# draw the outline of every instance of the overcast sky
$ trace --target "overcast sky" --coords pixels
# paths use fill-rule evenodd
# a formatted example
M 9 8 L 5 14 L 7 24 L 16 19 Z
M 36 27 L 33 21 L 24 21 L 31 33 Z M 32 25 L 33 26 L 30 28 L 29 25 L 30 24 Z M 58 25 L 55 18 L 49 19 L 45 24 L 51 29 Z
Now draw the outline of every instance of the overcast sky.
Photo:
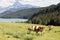
M 31 5 L 43 7 L 48 6 L 54 4 L 56 4 L 60 2 L 60 0 L 0 0 L 0 7 L 7 7 L 12 5 L 17 1 L 18 1 L 22 4 L 25 5 L 26 4 L 30 4 Z

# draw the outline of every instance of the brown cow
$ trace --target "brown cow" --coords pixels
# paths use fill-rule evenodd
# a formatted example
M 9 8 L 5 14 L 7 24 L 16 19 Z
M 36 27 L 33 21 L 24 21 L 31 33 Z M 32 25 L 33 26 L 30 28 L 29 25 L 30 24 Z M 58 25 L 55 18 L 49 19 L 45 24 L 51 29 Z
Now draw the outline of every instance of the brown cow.
M 27 29 L 30 31 L 35 31 L 36 33 L 41 32 L 41 35 L 43 35 L 45 31 L 45 27 L 43 26 L 31 26 L 33 27 Z
M 49 32 L 50 31 L 55 27 L 52 25 L 48 25 Z

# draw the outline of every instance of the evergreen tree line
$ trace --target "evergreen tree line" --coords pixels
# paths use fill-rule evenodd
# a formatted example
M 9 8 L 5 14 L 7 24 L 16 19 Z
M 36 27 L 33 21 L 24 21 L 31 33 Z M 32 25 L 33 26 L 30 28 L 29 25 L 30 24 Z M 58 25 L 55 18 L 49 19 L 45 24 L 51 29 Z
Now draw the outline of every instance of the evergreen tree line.
M 39 12 L 35 14 L 31 17 L 29 18 L 28 22 L 31 23 L 37 24 L 50 25 L 60 25 L 60 3 L 56 4 L 58 5 L 53 5 L 46 7 L 44 7 L 40 8 Z

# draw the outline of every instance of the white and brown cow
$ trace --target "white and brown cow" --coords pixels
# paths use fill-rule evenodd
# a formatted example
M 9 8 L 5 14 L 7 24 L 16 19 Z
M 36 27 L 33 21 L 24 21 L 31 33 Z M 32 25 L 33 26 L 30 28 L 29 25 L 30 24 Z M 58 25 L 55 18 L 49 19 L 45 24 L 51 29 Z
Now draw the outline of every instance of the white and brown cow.
M 32 26 L 32 27 L 27 29 L 30 31 L 33 31 L 37 33 L 40 32 L 41 32 L 41 35 L 43 35 L 45 31 L 45 27 L 43 26 Z
M 55 27 L 52 25 L 48 25 L 49 32 L 50 31 Z

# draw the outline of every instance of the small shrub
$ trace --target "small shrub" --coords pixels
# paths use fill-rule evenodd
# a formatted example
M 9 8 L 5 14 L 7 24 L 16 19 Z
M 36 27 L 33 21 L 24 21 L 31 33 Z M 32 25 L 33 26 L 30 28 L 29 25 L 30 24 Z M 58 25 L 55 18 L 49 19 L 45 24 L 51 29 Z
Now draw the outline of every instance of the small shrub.
M 14 35 L 12 33 L 8 32 L 4 34 L 8 35 Z
M 33 37 L 27 37 L 23 40 L 33 40 Z
M 15 38 L 20 38 L 20 36 L 16 34 L 12 36 Z
M 28 31 L 27 34 L 30 34 L 30 31 Z
M 10 38 L 10 36 L 6 37 L 9 38 Z
M 11 35 L 15 38 L 19 38 L 21 37 L 17 34 L 9 33 L 9 32 L 5 34 L 7 35 Z M 9 36 L 8 37 L 9 39 Z

